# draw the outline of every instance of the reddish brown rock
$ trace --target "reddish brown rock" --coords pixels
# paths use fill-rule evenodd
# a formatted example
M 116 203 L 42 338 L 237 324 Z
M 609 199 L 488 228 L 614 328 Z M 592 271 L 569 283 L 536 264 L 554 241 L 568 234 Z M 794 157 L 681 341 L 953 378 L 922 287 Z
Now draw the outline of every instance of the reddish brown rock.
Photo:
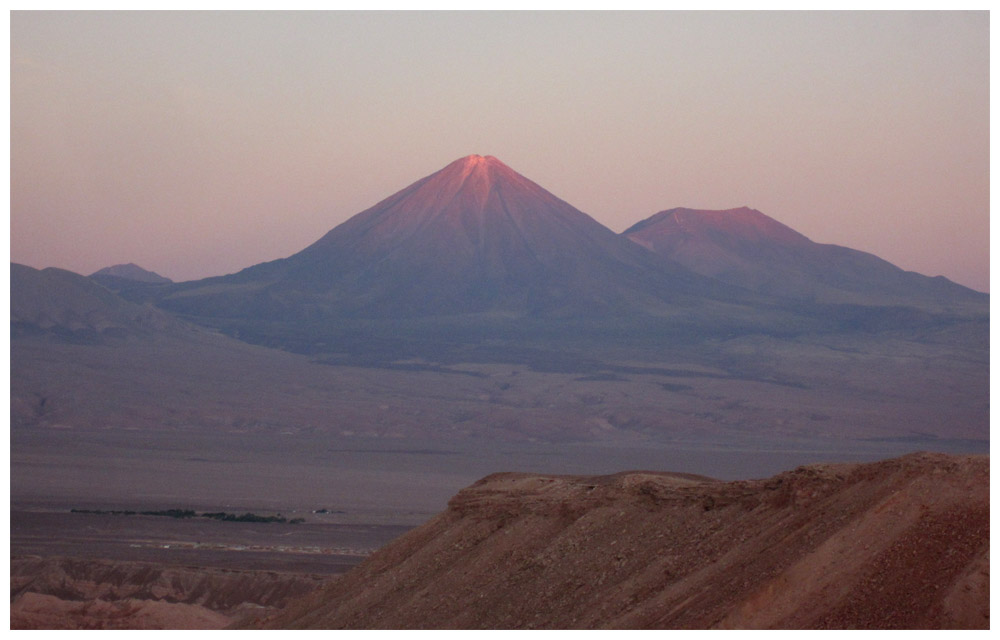
M 251 613 L 256 616 L 274 611 L 294 598 L 304 596 L 330 577 L 262 571 L 250 571 L 158 565 L 149 563 L 71 558 L 50 558 L 26 557 L 11 559 L 11 629 L 221 629 Z
M 678 474 L 635 472 L 599 477 L 538 476 L 508 473 L 491 475 L 459 493 L 444 513 L 381 550 L 342 579 L 253 624 L 273 628 L 989 628 L 989 458 L 937 454 L 914 454 L 871 464 L 806 466 L 768 479 L 726 483 Z

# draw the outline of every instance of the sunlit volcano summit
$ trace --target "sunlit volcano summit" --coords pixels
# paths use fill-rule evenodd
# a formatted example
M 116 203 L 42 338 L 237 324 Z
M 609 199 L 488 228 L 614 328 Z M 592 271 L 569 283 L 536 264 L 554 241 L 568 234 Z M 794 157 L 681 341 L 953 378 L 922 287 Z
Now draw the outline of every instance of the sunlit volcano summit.
M 491 312 L 510 315 L 624 314 L 639 308 L 660 309 L 682 297 L 710 295 L 716 286 L 709 280 L 676 266 L 617 234 L 491 156 L 469 155 L 414 183 L 337 226 L 312 245 L 289 258 L 252 267 L 234 275 L 184 285 L 179 292 L 161 301 L 166 307 L 195 315 L 227 315 L 236 307 L 259 317 L 292 318 L 329 314 L 379 318 L 419 317 Z

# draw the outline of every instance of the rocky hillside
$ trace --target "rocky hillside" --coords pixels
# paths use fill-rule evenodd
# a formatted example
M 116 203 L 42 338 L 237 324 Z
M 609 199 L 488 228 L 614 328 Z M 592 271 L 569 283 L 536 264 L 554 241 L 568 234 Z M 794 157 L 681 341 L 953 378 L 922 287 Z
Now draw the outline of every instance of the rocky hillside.
M 723 483 L 704 478 L 664 473 L 632 472 L 600 477 L 543 476 L 507 473 L 491 475 L 454 496 L 446 512 L 387 546 L 340 580 L 253 624 L 276 628 L 989 628 L 989 458 L 912 453 L 906 457 L 868 464 L 808 466 L 767 479 Z

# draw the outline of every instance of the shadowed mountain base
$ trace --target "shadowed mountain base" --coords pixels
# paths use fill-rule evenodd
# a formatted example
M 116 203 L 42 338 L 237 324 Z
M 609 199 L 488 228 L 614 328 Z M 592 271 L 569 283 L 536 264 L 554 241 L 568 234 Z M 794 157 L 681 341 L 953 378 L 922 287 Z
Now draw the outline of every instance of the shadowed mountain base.
M 902 458 L 868 464 L 805 466 L 768 479 L 724 483 L 690 475 L 636 472 L 597 477 L 545 476 L 507 473 L 491 475 L 454 496 L 446 512 L 387 546 L 340 580 L 291 605 L 277 615 L 249 623 L 270 628 L 989 628 L 989 459 L 915 453 Z

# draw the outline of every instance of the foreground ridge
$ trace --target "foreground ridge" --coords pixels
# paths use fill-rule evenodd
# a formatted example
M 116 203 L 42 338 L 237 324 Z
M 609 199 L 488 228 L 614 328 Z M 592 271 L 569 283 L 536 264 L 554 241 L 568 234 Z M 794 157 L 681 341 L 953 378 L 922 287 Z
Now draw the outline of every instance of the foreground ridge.
M 456 495 L 445 512 L 377 553 L 342 579 L 256 624 L 273 628 L 989 628 L 989 457 L 961 457 L 921 453 L 875 463 L 807 466 L 763 480 L 724 482 L 680 474 L 633 472 L 597 477 L 546 476 L 517 473 L 492 474 Z

